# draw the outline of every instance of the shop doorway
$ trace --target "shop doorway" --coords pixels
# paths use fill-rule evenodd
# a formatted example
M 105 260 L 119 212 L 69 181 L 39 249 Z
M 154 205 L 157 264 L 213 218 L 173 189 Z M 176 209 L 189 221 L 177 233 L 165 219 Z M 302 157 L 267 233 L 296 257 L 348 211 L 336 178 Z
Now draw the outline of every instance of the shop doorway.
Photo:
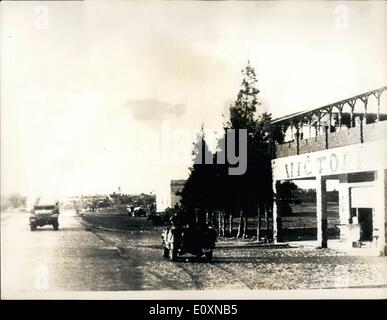
M 373 239 L 373 209 L 371 208 L 359 208 L 357 209 L 358 213 L 358 222 L 360 226 L 360 241 L 372 241 Z

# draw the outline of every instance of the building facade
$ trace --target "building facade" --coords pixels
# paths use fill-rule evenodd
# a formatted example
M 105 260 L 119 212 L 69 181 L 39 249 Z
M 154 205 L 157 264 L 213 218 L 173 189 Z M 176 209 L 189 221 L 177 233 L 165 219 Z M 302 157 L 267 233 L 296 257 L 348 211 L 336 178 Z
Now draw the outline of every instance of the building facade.
M 380 111 L 382 98 L 387 100 L 387 86 L 378 89 L 325 106 L 274 120 L 273 124 L 287 137 L 275 145 L 272 163 L 273 185 L 274 195 L 278 194 L 279 185 L 285 181 L 315 180 L 316 191 L 317 235 L 316 246 L 324 248 L 331 247 L 332 240 L 328 240 L 327 201 L 327 181 L 334 180 L 338 181 L 339 203 L 338 207 L 339 221 L 336 227 L 340 230 L 339 239 L 334 241 L 344 248 L 369 248 L 377 255 L 387 255 L 387 249 L 387 120 L 387 116 Z M 274 241 L 283 242 L 282 233 L 281 200 L 275 195 L 273 209 L 273 229 Z M 369 112 L 368 103 L 372 97 L 378 109 L 373 113 Z

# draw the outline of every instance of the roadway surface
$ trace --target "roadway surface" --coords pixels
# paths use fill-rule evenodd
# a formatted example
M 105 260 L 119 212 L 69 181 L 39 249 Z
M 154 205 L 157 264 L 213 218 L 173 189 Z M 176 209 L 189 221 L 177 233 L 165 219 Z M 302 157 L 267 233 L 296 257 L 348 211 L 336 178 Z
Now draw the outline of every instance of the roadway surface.
M 162 257 L 160 245 L 160 230 L 139 232 L 135 231 L 115 232 L 90 230 L 81 223 L 80 218 L 69 212 L 60 214 L 60 225 L 58 231 L 54 231 L 51 226 L 42 227 L 33 232 L 29 230 L 28 213 L 1 213 L 1 280 L 2 297 L 16 297 L 20 295 L 46 292 L 93 291 L 193 290 L 256 289 L 304 289 L 327 288 L 387 288 L 386 273 L 387 257 L 354 257 L 328 249 L 323 250 L 300 248 L 240 248 L 224 247 L 214 250 L 214 260 L 211 264 L 191 258 L 183 258 L 176 262 L 172 262 Z

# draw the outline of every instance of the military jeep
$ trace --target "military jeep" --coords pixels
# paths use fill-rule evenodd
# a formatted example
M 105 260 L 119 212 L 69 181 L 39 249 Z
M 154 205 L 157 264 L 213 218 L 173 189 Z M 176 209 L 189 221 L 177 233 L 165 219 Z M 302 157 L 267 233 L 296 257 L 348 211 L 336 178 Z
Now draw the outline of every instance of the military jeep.
M 59 226 L 58 218 L 59 214 L 59 207 L 58 202 L 54 204 L 38 204 L 33 206 L 29 220 L 30 222 L 30 230 L 32 231 L 36 230 L 37 226 L 52 225 L 54 230 L 58 230 Z
M 211 262 L 213 258 L 213 251 L 217 237 L 217 230 L 207 225 L 197 225 L 192 227 L 184 226 L 173 226 L 166 229 L 162 234 L 162 249 L 163 257 L 168 258 L 173 261 L 176 261 L 178 257 L 187 253 L 194 255 L 199 259 L 204 255 L 209 262 Z

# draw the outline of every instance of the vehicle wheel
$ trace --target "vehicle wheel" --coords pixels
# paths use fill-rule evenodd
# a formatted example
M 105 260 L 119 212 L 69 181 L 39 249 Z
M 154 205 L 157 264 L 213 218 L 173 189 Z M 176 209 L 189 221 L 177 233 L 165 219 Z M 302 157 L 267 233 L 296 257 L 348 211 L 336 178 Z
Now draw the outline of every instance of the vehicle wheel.
M 30 229 L 31 231 L 35 231 L 36 230 L 36 226 L 34 224 L 30 224 Z
M 169 251 L 169 259 L 172 261 L 176 261 L 177 257 L 177 250 L 175 248 L 171 247 L 168 251 Z
M 163 247 L 163 256 L 164 258 L 168 258 L 169 256 L 169 249 L 165 247 Z
M 211 262 L 213 259 L 213 250 L 212 250 L 209 252 L 205 253 L 205 255 L 207 259 L 208 262 Z
M 58 230 L 59 224 L 58 223 L 54 223 L 53 225 L 53 229 L 56 230 Z

